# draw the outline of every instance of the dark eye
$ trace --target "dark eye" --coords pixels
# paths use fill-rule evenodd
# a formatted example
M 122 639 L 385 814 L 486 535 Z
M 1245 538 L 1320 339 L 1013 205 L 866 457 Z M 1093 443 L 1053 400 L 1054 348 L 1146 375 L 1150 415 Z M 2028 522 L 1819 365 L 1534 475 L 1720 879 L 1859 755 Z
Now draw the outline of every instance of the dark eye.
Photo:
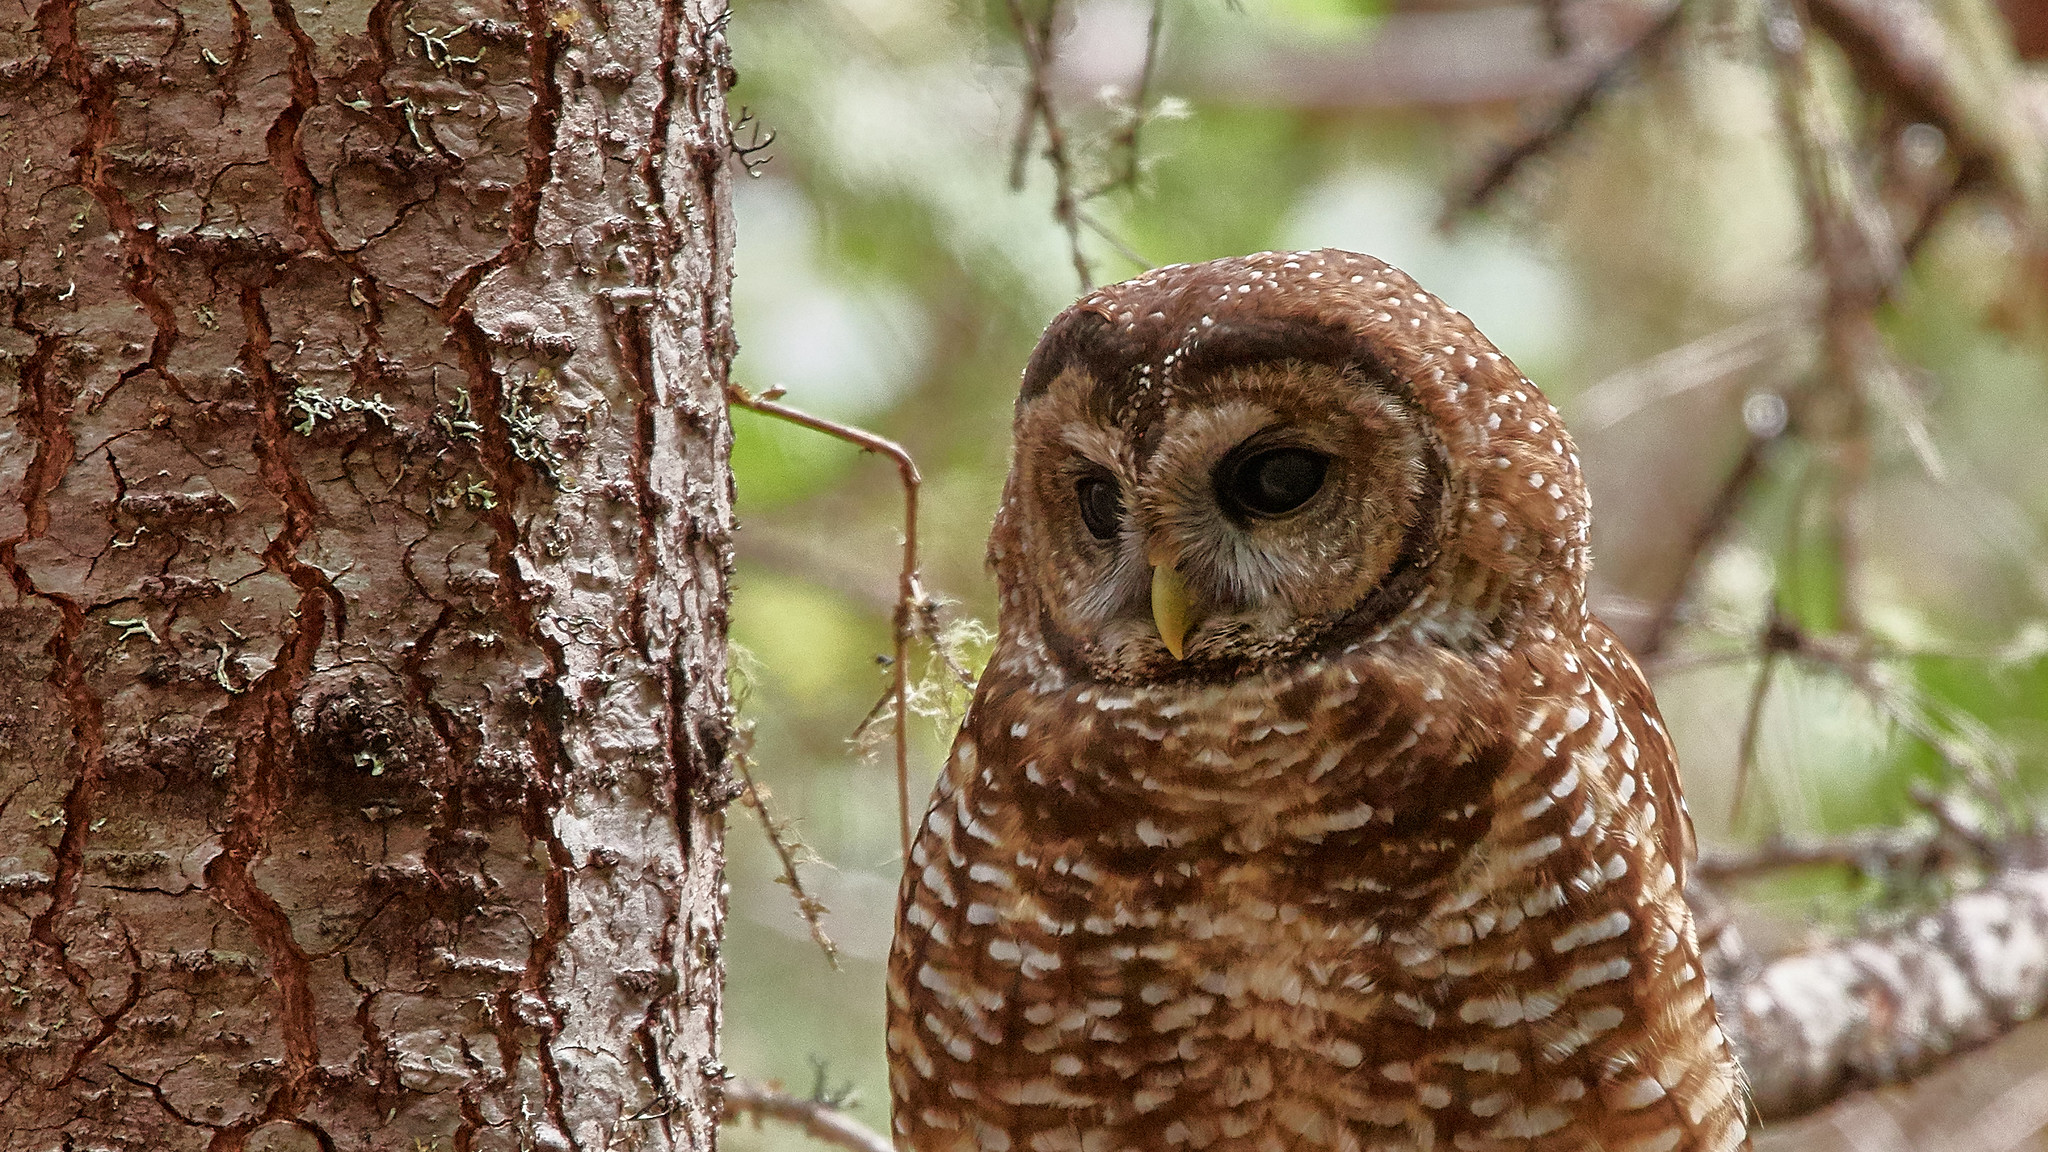
M 1275 516 L 1291 512 L 1304 504 L 1320 490 L 1327 472 L 1328 457 L 1299 447 L 1281 447 L 1253 454 L 1225 467 L 1219 478 L 1219 493 L 1227 504 L 1254 515 Z
M 1076 492 L 1082 519 L 1091 534 L 1098 540 L 1108 540 L 1116 536 L 1123 510 L 1123 504 L 1116 482 L 1104 476 L 1088 476 L 1077 482 Z

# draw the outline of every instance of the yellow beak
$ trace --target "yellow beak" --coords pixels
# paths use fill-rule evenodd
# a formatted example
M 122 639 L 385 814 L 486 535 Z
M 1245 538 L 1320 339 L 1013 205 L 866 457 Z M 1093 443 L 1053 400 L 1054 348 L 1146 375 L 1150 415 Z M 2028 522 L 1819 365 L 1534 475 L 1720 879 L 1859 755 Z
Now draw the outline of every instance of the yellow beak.
M 1155 553 L 1151 558 L 1153 565 L 1150 598 L 1155 625 L 1166 647 L 1176 660 L 1184 659 L 1184 641 L 1191 619 L 1191 599 L 1186 584 L 1170 563 L 1161 563 L 1162 558 Z

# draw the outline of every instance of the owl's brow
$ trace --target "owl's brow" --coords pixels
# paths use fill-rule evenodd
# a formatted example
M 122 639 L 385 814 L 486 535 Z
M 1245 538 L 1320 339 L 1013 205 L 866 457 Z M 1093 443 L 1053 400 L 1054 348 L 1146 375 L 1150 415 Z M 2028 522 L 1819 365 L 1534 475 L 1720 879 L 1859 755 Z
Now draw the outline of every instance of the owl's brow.
M 1391 382 L 1393 374 L 1358 333 L 1341 324 L 1320 321 L 1304 316 L 1286 314 L 1269 316 L 1237 317 L 1218 321 L 1200 340 L 1177 355 L 1176 374 L 1183 380 L 1216 376 L 1234 368 L 1284 361 L 1325 365 L 1378 382 Z

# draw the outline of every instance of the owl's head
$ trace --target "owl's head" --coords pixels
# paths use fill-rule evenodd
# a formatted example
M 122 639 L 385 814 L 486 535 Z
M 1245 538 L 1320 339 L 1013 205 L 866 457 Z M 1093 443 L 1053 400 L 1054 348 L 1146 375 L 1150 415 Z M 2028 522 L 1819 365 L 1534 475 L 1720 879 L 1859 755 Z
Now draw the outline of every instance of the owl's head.
M 1368 256 L 1331 251 L 1265 254 L 1168 268 L 1090 294 L 1051 323 L 1026 368 L 1015 417 L 1015 458 L 989 551 L 1003 591 L 1004 635 L 1033 639 L 1074 675 L 1125 683 L 1232 678 L 1344 646 L 1393 639 L 1461 647 L 1512 644 L 1528 619 L 1574 624 L 1583 617 L 1587 514 L 1577 457 L 1553 407 L 1463 316 L 1423 292 L 1404 273 Z

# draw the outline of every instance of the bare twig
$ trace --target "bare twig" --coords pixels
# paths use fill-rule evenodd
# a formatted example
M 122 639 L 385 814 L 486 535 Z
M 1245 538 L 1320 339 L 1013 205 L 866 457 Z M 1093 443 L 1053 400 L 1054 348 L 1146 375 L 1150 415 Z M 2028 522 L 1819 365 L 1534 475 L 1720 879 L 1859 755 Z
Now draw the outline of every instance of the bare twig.
M 1851 153 L 1841 115 L 1813 73 L 1804 6 L 1784 0 L 1765 5 L 1765 36 L 1778 90 L 1781 121 L 1809 231 L 1812 257 L 1825 283 L 1820 318 L 1823 371 L 1804 397 L 1801 428 L 1828 450 L 1832 465 L 1828 535 L 1835 562 L 1837 628 L 1848 633 L 1861 631 L 1863 498 L 1871 471 L 1870 389 L 1890 356 L 1876 325 L 1876 309 L 1891 293 L 1905 268 L 1906 256 L 1890 214 Z
M 1680 23 L 1685 6 L 1684 0 L 1675 0 L 1658 19 L 1589 78 L 1550 118 L 1515 142 L 1500 150 L 1480 173 L 1466 183 L 1464 190 L 1449 196 L 1440 226 L 1448 227 L 1461 215 L 1482 208 L 1507 185 L 1526 163 L 1559 144 L 1638 61 L 1654 56 Z
M 1677 575 L 1652 610 L 1651 623 L 1635 647 L 1642 659 L 1654 660 L 1662 650 L 1676 622 L 1680 608 L 1695 581 L 1697 571 L 1743 507 L 1752 488 L 1762 476 L 1770 438 L 1752 435 L 1688 538 Z
M 1793 338 L 1808 318 L 1805 308 L 1785 308 L 1741 321 L 1617 371 L 1585 389 L 1574 398 L 1572 428 L 1581 437 L 1610 429 L 1656 404 L 1734 377 L 1752 368 L 1782 360 L 1792 353 Z
M 1731 823 L 1739 821 L 1756 757 L 1764 710 L 1780 658 L 1785 649 L 1782 642 L 1773 639 L 1780 631 L 1784 621 L 1773 602 L 1762 646 L 1762 652 L 1745 711 L 1731 805 Z
M 1832 664 L 1868 699 L 1898 727 L 1929 748 L 1953 772 L 1995 810 L 2005 810 L 2011 805 L 2002 785 L 2013 777 L 2012 755 L 1974 721 L 1946 709 L 1942 719 L 1949 724 L 1979 729 L 1975 743 L 1957 737 L 1931 717 L 1913 692 L 1894 683 L 1873 662 L 1859 656 L 1847 658 L 1822 646 L 1813 646 L 1799 654 Z
M 896 463 L 904 494 L 904 541 L 893 627 L 892 692 L 895 703 L 894 729 L 901 846 L 907 859 L 911 837 L 911 802 L 909 790 L 909 670 L 909 645 L 923 596 L 918 566 L 917 544 L 918 506 L 921 477 L 915 461 L 901 445 L 863 429 L 825 419 L 777 402 L 779 388 L 757 396 L 736 385 L 727 385 L 728 403 L 802 426 L 851 443 L 864 450 L 888 456 Z
M 1148 26 L 1145 52 L 1136 89 L 1130 100 L 1123 123 L 1110 138 L 1111 148 L 1120 156 L 1106 182 L 1089 190 L 1081 199 L 1090 200 L 1119 188 L 1135 188 L 1140 174 L 1140 135 L 1149 117 L 1148 106 L 1155 73 L 1165 7 L 1165 0 L 1153 0 Z
M 1155 264 L 1104 225 L 1092 214 L 1082 209 L 1077 209 L 1078 218 L 1082 224 L 1111 246 L 1114 251 L 1141 269 L 1153 268 Z
M 1888 298 L 1937 217 L 1962 190 L 1983 182 L 1984 161 L 1966 153 L 1953 179 L 1914 182 L 1894 196 L 1909 233 L 1903 241 L 1882 196 L 1870 186 L 1849 151 L 1839 116 L 1811 74 L 1802 6 L 1779 2 L 1766 7 L 1766 37 L 1778 86 L 1781 119 L 1812 241 L 1812 259 L 1825 286 L 1819 304 L 1725 329 L 1600 383 L 1581 400 L 1594 429 L 1609 426 L 1660 399 L 1725 377 L 1761 361 L 1802 318 L 1817 324 L 1822 368 L 1817 381 L 1789 394 L 1799 407 L 1790 430 L 1824 447 L 1831 466 L 1826 531 L 1837 562 L 1837 629 L 1860 636 L 1861 497 L 1872 466 L 1870 415 L 1874 407 L 1899 423 L 1926 471 L 1940 483 L 1948 475 L 1931 436 L 1922 406 L 1876 327 L 1875 310 Z M 1656 604 L 1638 649 L 1651 660 L 1668 640 L 1696 572 L 1739 512 L 1746 495 L 1764 475 L 1765 443 L 1754 435 L 1684 547 L 1678 577 Z M 1837 9 L 1861 9 L 1863 0 L 1839 0 Z M 1926 113 L 1925 106 L 1904 101 L 1904 113 Z M 1869 48 L 1851 37 L 1844 50 Z M 1896 96 L 1897 83 L 1878 94 Z
M 1815 637 L 1789 617 L 1774 611 L 1756 637 L 1753 653 L 1768 662 L 1777 654 L 1787 655 L 1837 673 L 1899 729 L 1928 748 L 1993 811 L 2011 815 L 2013 806 L 2003 787 L 2013 776 L 2012 755 L 1978 722 L 1951 709 L 1941 708 L 1936 718 L 1911 688 L 1900 685 L 1883 665 L 1886 659 L 1907 658 L 1907 654 L 1882 652 L 1873 647 L 1862 632 L 1847 632 Z M 1752 708 L 1758 691 L 1768 691 L 1769 677 L 1760 671 L 1752 697 Z M 1745 723 L 1745 744 L 1751 743 L 1753 718 Z M 1738 807 L 1742 787 L 1738 768 Z
M 1053 27 L 1060 0 L 1049 0 L 1040 20 L 1034 24 L 1024 11 L 1021 0 L 1005 0 L 1007 12 L 1022 49 L 1027 71 L 1026 106 L 1012 169 L 1012 187 L 1021 187 L 1024 173 L 1022 158 L 1033 135 L 1033 123 L 1042 124 L 1047 137 L 1044 153 L 1055 179 L 1053 214 L 1066 232 L 1073 266 L 1084 293 L 1094 286 L 1094 277 L 1081 243 L 1081 222 L 1069 149 L 1049 87 Z
M 1971 849 L 1985 864 L 1995 866 L 2001 858 L 2003 848 L 1988 835 L 1978 822 L 1965 814 L 1952 796 L 1937 792 L 1923 783 L 1915 782 L 1911 790 L 1913 801 L 1931 816 L 1942 833 Z
M 725 1105 L 722 1122 L 731 1123 L 745 1116 L 772 1119 L 798 1127 L 813 1138 L 853 1152 L 894 1152 L 891 1142 L 885 1137 L 853 1119 L 838 1105 L 828 1100 L 801 1097 L 748 1081 L 735 1079 L 725 1082 L 723 1089 Z
M 812 938 L 834 969 L 839 967 L 836 945 L 824 930 L 821 917 L 829 909 L 803 886 L 796 859 L 796 843 L 770 809 L 768 793 L 751 776 L 751 757 L 746 751 L 737 749 L 733 758 L 745 787 L 739 799 L 755 812 L 782 867 L 780 880 L 793 896 L 800 916 L 805 922 Z
M 729 134 L 731 151 L 749 177 L 758 178 L 771 157 L 761 156 L 775 141 L 776 133 L 771 130 L 764 131 L 762 123 L 743 105 L 740 117 L 733 123 Z M 750 138 L 743 144 L 739 135 L 744 128 L 750 132 Z
M 1945 854 L 1940 831 L 1885 828 L 1820 841 L 1792 841 L 1774 838 L 1752 848 L 1702 854 L 1689 871 L 1689 876 L 1708 884 L 1722 885 L 1759 878 L 1791 870 L 1820 867 L 1842 868 L 1867 876 L 1934 869 Z
M 1969 82 L 1982 64 L 1959 65 L 1964 49 L 1944 27 L 1938 9 L 1924 5 L 1886 3 L 1881 0 L 1805 0 L 1813 25 L 1839 47 L 1860 88 L 1883 99 L 1906 119 L 1935 125 L 1950 141 L 1965 169 L 1997 184 L 2016 199 L 2038 211 L 2043 196 L 2039 140 L 2018 123 L 2018 105 L 1997 88 Z
M 1967 813 L 1956 797 L 1918 784 L 1912 790 L 1913 803 L 1929 815 L 1931 822 L 1919 826 L 1868 829 L 1828 839 L 1793 841 L 1774 836 L 1754 847 L 1701 854 L 1688 875 L 1709 885 L 1728 885 L 1798 869 L 1825 867 L 1846 869 L 1864 878 L 1888 880 L 1903 875 L 1951 875 L 1970 865 L 1990 875 L 2009 867 L 2035 865 L 2034 850 L 2040 843 L 2027 825 L 1999 840 L 1987 832 L 1983 821 Z

